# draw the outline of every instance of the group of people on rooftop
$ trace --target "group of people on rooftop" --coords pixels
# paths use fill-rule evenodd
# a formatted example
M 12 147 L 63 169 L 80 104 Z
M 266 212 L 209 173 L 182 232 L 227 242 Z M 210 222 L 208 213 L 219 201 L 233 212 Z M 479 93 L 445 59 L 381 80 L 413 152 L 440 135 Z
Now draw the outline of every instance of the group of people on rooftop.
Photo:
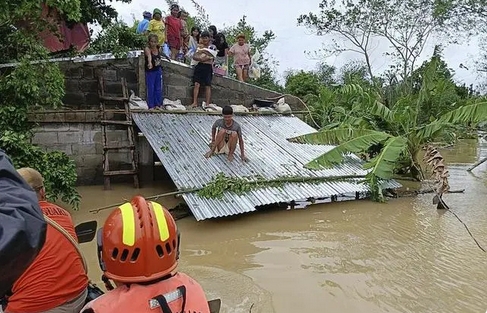
M 144 50 L 145 58 L 146 83 L 147 93 L 147 102 L 149 109 L 161 107 L 163 102 L 162 60 L 165 58 L 182 62 L 188 61 L 194 69 L 192 81 L 194 85 L 192 107 L 198 107 L 198 97 L 201 86 L 205 89 L 205 103 L 211 104 L 211 86 L 214 73 L 226 75 L 226 70 L 222 74 L 222 69 L 228 68 L 228 56 L 233 57 L 235 71 L 238 79 L 243 82 L 249 78 L 249 70 L 252 64 L 251 47 L 246 41 L 246 34 L 238 34 L 236 43 L 230 47 L 223 33 L 219 33 L 214 25 L 210 26 L 207 30 L 201 31 L 197 26 L 193 26 L 189 32 L 187 25 L 188 13 L 180 9 L 179 4 L 171 4 L 170 9 L 171 14 L 164 18 L 160 9 L 154 9 L 152 14 L 147 11 L 143 13 L 144 18 L 137 27 L 137 33 L 148 35 L 148 44 Z

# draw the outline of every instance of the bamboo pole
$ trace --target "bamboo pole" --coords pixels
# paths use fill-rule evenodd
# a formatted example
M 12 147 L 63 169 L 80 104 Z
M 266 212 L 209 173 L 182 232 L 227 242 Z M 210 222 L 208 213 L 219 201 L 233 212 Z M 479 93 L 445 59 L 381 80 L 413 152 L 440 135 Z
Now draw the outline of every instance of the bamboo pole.
M 196 188 L 194 189 L 182 190 L 171 192 L 156 195 L 148 197 L 145 197 L 146 200 L 157 200 L 160 198 L 171 196 L 176 196 L 182 194 L 196 192 L 203 188 Z M 91 213 L 95 214 L 103 210 L 104 210 L 120 206 L 130 201 L 127 201 L 129 200 L 122 202 L 109 205 L 95 209 L 88 211 Z

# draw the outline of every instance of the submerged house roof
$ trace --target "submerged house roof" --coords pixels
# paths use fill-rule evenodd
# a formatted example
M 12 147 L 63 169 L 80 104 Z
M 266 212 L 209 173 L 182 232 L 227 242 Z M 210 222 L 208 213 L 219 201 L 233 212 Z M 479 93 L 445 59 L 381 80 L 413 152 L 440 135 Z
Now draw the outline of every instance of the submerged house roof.
M 347 157 L 347 162 L 330 169 L 312 170 L 304 168 L 305 164 L 332 148 L 332 146 L 291 143 L 286 139 L 317 131 L 297 117 L 276 115 L 267 116 L 235 116 L 235 120 L 241 123 L 246 153 L 250 161 L 244 164 L 239 157 L 239 148 L 237 147 L 235 160 L 231 163 L 227 161 L 225 156 L 215 156 L 207 160 L 204 155 L 209 149 L 212 123 L 221 116 L 199 114 L 133 113 L 133 119 L 147 139 L 179 190 L 202 188 L 215 178 L 217 174 L 222 172 L 229 177 L 246 177 L 259 175 L 265 179 L 277 179 L 281 177 L 333 177 L 353 175 L 360 176 L 367 173 L 362 167 L 362 161 L 354 156 Z M 222 199 L 211 199 L 200 196 L 196 193 L 186 193 L 183 197 L 197 220 L 226 216 L 255 211 L 257 206 L 310 198 L 321 198 L 367 191 L 367 187 L 360 183 L 358 178 L 345 181 L 287 183 L 280 187 L 271 187 L 256 189 L 241 195 L 225 192 Z M 394 181 L 386 181 L 384 188 L 397 188 L 401 185 Z

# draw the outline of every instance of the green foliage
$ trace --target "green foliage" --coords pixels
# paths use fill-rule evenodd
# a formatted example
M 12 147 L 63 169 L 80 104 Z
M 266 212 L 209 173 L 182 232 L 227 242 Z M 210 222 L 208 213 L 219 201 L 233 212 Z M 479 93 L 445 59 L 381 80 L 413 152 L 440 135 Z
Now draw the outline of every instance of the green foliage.
M 371 86 L 345 85 L 339 88 L 331 89 L 321 86 L 320 98 L 324 102 L 326 117 L 330 123 L 317 132 L 291 139 L 296 142 L 319 144 L 333 144 L 338 145 L 326 153 L 309 162 L 307 166 L 313 169 L 332 166 L 343 162 L 346 154 L 353 153 L 365 158 L 364 169 L 370 170 L 366 179 L 373 192 L 378 192 L 382 189 L 377 184 L 383 179 L 391 179 L 394 173 L 407 173 L 416 179 L 422 179 L 423 175 L 417 155 L 421 148 L 429 142 L 450 136 L 456 130 L 455 125 L 463 126 L 487 120 L 487 102 L 483 99 L 468 98 L 462 100 L 456 92 L 456 87 L 449 79 L 439 57 L 433 57 L 430 61 L 425 63 L 418 75 L 413 89 L 404 89 L 386 105 L 382 93 Z M 430 107 L 431 102 L 440 107 L 442 112 L 434 118 L 435 110 Z M 458 104 L 451 103 L 452 99 L 461 100 Z M 381 200 L 381 195 L 373 194 L 376 199 Z M 456 95 L 448 97 L 444 95 Z
M 197 194 L 202 197 L 210 199 L 222 199 L 225 191 L 239 195 L 261 188 L 268 188 L 272 187 L 277 188 L 281 188 L 284 184 L 289 183 L 297 182 L 318 183 L 328 181 L 346 181 L 352 179 L 364 178 L 364 176 L 355 175 L 351 175 L 331 177 L 330 176 L 324 177 L 299 177 L 285 176 L 270 180 L 264 178 L 260 176 L 238 177 L 227 177 L 224 173 L 220 172 L 204 187 L 196 192 Z
M 137 23 L 130 27 L 123 22 L 115 22 L 104 28 L 91 43 L 89 49 L 87 49 L 86 54 L 92 54 L 111 53 L 116 57 L 121 58 L 126 57 L 128 52 L 132 50 L 142 50 L 147 44 L 147 36 L 136 33 Z
M 11 131 L 0 131 L 0 148 L 4 150 L 12 158 L 15 168 L 28 167 L 36 169 L 42 174 L 45 180 L 45 185 L 47 198 L 54 201 L 59 199 L 71 205 L 76 209 L 79 207 L 80 199 L 79 194 L 75 188 L 77 177 L 75 163 L 64 152 L 54 151 L 47 152 L 40 148 L 31 144 L 30 141 L 32 136 L 29 132 L 25 134 Z
M 31 167 L 36 169 L 44 176 L 47 195 L 50 200 L 60 199 L 78 208 L 80 198 L 75 188 L 77 176 L 75 163 L 63 152 L 55 151 L 47 152 L 31 143 L 33 135 L 32 129 L 34 125 L 28 122 L 28 114 L 32 109 L 53 108 L 59 107 L 64 94 L 64 78 L 57 64 L 48 61 L 49 53 L 42 45 L 38 32 L 44 30 L 52 30 L 52 25 L 40 18 L 42 10 L 41 2 L 32 0 L 0 0 L 0 5 L 3 9 L 0 13 L 0 49 L 2 53 L 0 57 L 0 63 L 14 62 L 15 66 L 4 68 L 0 73 L 0 113 L 3 117 L 0 121 L 0 147 L 10 156 L 16 167 Z M 105 26 L 116 16 L 116 11 L 104 1 L 94 0 L 49 0 L 45 2 L 49 7 L 54 8 L 70 22 L 78 22 L 99 23 Z M 30 17 L 26 22 L 25 17 Z M 121 2 L 130 2 L 125 0 Z
M 109 2 L 104 0 L 80 0 L 81 16 L 80 22 L 87 23 L 95 23 L 100 25 L 104 28 L 108 26 L 117 18 L 118 14 L 116 10 L 112 7 L 111 2 L 115 1 L 123 3 L 130 3 L 132 0 L 110 0 Z M 71 1 L 61 0 L 56 0 L 61 2 L 71 3 Z
M 320 78 L 316 73 L 312 72 L 306 72 L 302 70 L 295 72 L 288 72 L 286 76 L 285 89 L 287 93 L 294 95 L 303 99 L 312 95 L 317 96 L 319 92 Z

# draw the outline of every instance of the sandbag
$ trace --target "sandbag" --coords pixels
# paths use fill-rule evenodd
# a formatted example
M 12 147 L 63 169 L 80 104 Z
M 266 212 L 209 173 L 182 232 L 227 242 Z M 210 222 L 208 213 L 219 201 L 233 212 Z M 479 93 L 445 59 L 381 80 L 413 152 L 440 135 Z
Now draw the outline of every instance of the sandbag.
M 203 101 L 202 104 L 202 108 L 207 112 L 222 112 L 222 107 L 221 107 L 217 105 L 212 103 L 208 105 L 207 105 L 205 101 Z
M 258 109 L 257 107 L 257 111 L 260 113 L 265 114 L 274 114 L 278 112 L 274 109 L 270 107 L 260 107 Z
M 180 99 L 174 101 L 166 98 L 163 101 L 163 106 L 166 110 L 175 111 L 185 111 L 187 110 L 185 106 L 183 105 L 182 104 Z
M 4 151 L 0 150 L 0 298 L 4 296 L 9 290 L 13 284 L 23 273 L 35 258 L 44 245 L 46 234 L 47 225 L 43 217 L 36 194 L 31 188 L 19 175 L 6 155 Z
M 242 105 L 231 105 L 232 108 L 234 113 L 247 112 L 249 112 L 249 109 L 246 107 Z
M 290 107 L 286 102 L 285 104 L 285 98 L 283 97 L 278 100 L 277 104 L 274 105 L 275 110 L 279 113 L 282 114 L 290 114 L 292 111 Z
M 131 94 L 129 98 L 129 103 L 130 109 L 143 109 L 147 110 L 149 109 L 146 101 L 135 95 L 134 91 L 132 90 L 131 89 Z

